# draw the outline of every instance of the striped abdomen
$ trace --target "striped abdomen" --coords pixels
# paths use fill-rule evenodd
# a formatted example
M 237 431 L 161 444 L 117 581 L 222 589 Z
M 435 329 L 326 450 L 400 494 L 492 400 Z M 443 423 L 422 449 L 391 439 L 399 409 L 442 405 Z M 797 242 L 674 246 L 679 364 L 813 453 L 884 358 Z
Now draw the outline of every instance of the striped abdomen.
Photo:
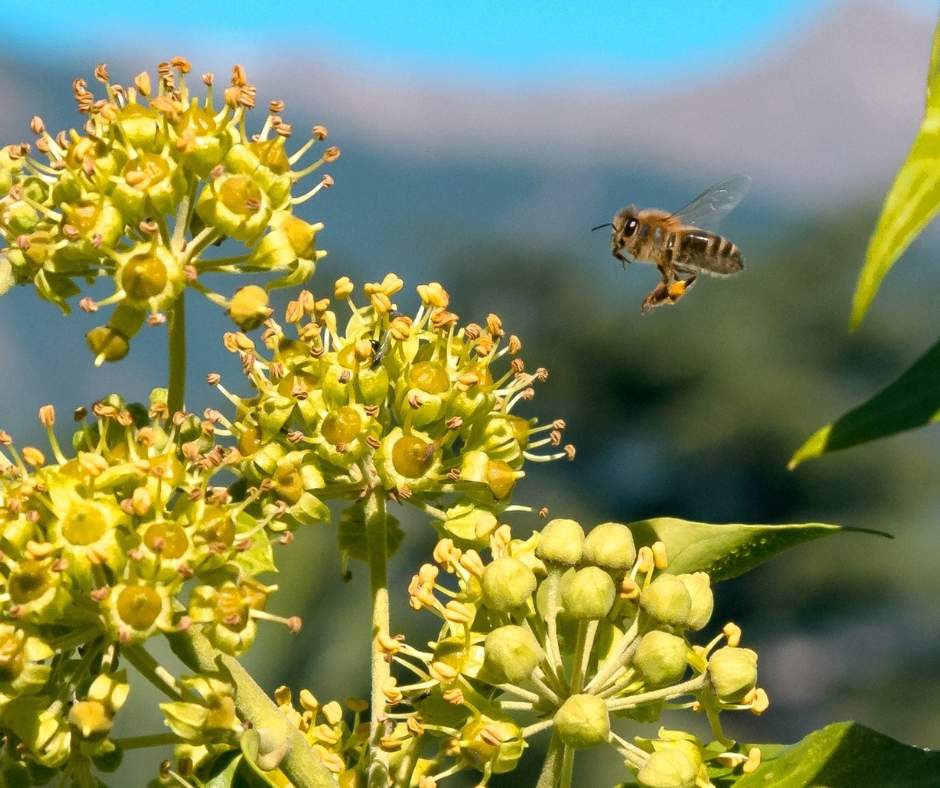
M 680 267 L 717 275 L 729 275 L 741 271 L 744 266 L 743 258 L 737 246 L 729 240 L 711 232 L 695 228 L 678 230 L 669 234 L 666 243 L 667 252 L 673 265 Z

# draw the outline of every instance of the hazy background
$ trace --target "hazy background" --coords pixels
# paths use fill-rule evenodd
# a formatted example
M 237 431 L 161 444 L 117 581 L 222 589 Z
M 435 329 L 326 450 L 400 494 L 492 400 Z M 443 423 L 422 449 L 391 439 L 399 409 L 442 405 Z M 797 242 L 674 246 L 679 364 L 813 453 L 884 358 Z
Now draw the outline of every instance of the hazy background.
M 525 359 L 553 373 L 526 413 L 566 418 L 579 452 L 575 463 L 532 468 L 516 498 L 586 522 L 670 515 L 715 522 L 833 522 L 890 531 L 895 541 L 851 534 L 797 549 L 720 589 L 715 626 L 734 618 L 761 656 L 761 680 L 773 702 L 764 718 L 728 715 L 728 730 L 741 738 L 791 741 L 830 721 L 852 718 L 917 745 L 940 747 L 940 617 L 936 600 L 940 591 L 940 433 L 931 429 L 785 471 L 786 459 L 811 431 L 890 381 L 938 336 L 938 235 L 928 232 L 889 278 L 861 331 L 846 334 L 849 299 L 878 205 L 919 124 L 935 8 L 933 2 L 748 2 L 446 3 L 230 4 L 165 2 L 134 15 L 115 2 L 9 6 L 0 35 L 0 140 L 27 139 L 29 117 L 39 113 L 53 129 L 77 124 L 69 82 L 106 60 L 117 82 L 178 53 L 222 77 L 239 61 L 259 87 L 259 106 L 282 97 L 295 130 L 325 122 L 344 156 L 330 168 L 337 186 L 304 207 L 305 216 L 326 221 L 322 244 L 331 252 L 311 286 L 325 295 L 339 274 L 372 281 L 394 269 L 409 283 L 398 304 L 409 309 L 415 283 L 440 279 L 462 318 L 480 319 L 493 310 L 525 341 Z M 136 399 L 165 382 L 164 329 L 145 329 L 123 364 L 95 371 L 80 335 L 96 321 L 80 315 L 67 318 L 23 288 L 0 299 L 0 423 L 22 442 L 40 439 L 34 416 L 40 402 L 54 402 L 63 414 L 114 389 Z M 247 660 L 267 686 L 308 686 L 320 697 L 366 693 L 367 579 L 361 567 L 342 583 L 332 527 L 304 531 L 285 555 L 273 611 L 302 615 L 307 625 L 297 637 L 266 627 Z M 723 227 L 747 255 L 748 271 L 729 281 L 703 281 L 679 307 L 641 317 L 638 304 L 657 278 L 645 265 L 624 271 L 610 258 L 606 234 L 587 231 L 627 203 L 675 209 L 711 183 L 738 171 L 753 175 L 754 191 Z M 238 376 L 219 340 L 226 320 L 192 293 L 189 406 L 196 411 L 221 403 L 202 382 L 208 370 Z M 429 527 L 409 519 L 409 541 L 394 560 L 397 590 L 394 628 L 427 638 L 429 618 L 408 611 L 404 586 L 432 543 Z M 611 755 L 579 773 L 585 785 L 607 784 L 625 775 Z M 123 718 L 139 734 L 158 729 L 159 719 L 140 701 Z M 140 763 L 114 784 L 143 783 Z M 519 517 L 514 526 L 524 533 L 536 523 Z

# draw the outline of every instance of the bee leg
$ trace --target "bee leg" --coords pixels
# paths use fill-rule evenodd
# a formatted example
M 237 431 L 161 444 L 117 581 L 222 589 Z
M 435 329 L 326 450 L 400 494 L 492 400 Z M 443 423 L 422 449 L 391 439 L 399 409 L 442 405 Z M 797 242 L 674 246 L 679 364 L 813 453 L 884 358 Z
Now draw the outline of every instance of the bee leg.
M 678 278 L 673 281 L 667 286 L 669 298 L 672 304 L 677 301 L 690 289 L 698 277 L 694 274 L 686 278 Z
M 624 269 L 632 262 L 629 258 L 624 255 L 619 251 L 614 251 L 613 256 L 619 260 L 620 260 Z
M 664 282 L 661 282 L 655 286 L 645 298 L 642 303 L 641 308 L 641 312 L 645 314 L 666 303 L 674 303 L 669 291 L 670 285 Z

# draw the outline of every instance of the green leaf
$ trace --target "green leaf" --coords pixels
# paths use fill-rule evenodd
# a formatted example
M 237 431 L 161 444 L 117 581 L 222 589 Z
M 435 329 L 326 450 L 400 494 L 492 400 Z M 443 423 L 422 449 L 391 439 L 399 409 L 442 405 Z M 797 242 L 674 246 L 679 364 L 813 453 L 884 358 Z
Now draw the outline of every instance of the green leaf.
M 912 429 L 940 420 L 940 343 L 939 341 L 896 380 L 865 402 L 816 432 L 795 452 L 788 465 L 791 470 L 805 460 Z
M 366 535 L 365 514 L 365 508 L 363 502 L 358 502 L 344 510 L 341 516 L 337 532 L 338 546 L 346 558 L 364 561 L 368 561 L 368 543 Z M 394 554 L 404 539 L 404 532 L 401 528 L 397 519 L 391 515 L 387 514 L 387 553 L 389 558 Z
M 874 233 L 871 237 L 853 301 L 851 320 L 851 328 L 857 327 L 864 317 L 884 277 L 914 239 L 940 210 L 940 23 L 934 34 L 930 68 L 927 84 L 927 102 L 924 118 L 909 154 L 898 172 L 886 198 Z
M 850 721 L 833 724 L 810 734 L 797 744 L 780 749 L 774 746 L 773 751 L 762 749 L 762 764 L 754 773 L 741 776 L 732 782 L 720 781 L 718 785 L 739 788 L 764 788 L 771 785 L 777 788 L 851 788 L 858 786 L 877 786 L 881 788 L 929 788 L 940 784 L 940 751 L 929 751 L 903 744 L 864 726 Z
M 220 756 L 212 763 L 212 776 L 204 782 L 205 788 L 231 788 L 235 783 L 236 775 L 243 759 L 242 754 L 237 751 L 233 750 Z
M 780 525 L 707 524 L 665 517 L 639 521 L 628 524 L 638 545 L 649 545 L 658 540 L 665 543 L 669 563 L 667 571 L 677 574 L 701 571 L 709 573 L 713 581 L 729 579 L 745 573 L 785 549 L 825 536 L 847 530 L 835 525 L 816 523 Z

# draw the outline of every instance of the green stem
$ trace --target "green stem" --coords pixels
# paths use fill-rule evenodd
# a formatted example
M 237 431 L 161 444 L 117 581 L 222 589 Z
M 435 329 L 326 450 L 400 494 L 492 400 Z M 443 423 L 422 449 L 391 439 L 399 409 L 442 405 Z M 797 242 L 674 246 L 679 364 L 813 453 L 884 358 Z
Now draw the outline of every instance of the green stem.
M 550 742 L 544 763 L 537 783 L 536 788 L 556 788 L 557 784 L 562 753 L 563 746 L 560 739 L 556 733 L 554 733 Z
M 167 732 L 163 733 L 122 738 L 113 740 L 121 749 L 125 750 L 145 748 L 172 745 L 185 741 L 175 734 Z
M 371 678 L 369 788 L 384 787 L 388 780 L 388 754 L 381 749 L 379 742 L 383 734 L 386 715 L 383 687 L 390 674 L 390 665 L 379 646 L 379 637 L 389 635 L 389 598 L 387 572 L 388 557 L 387 552 L 387 521 L 383 488 L 378 488 L 369 495 L 365 505 L 365 521 L 370 574 L 372 613 L 371 638 Z
M 185 289 L 176 300 L 170 310 L 168 331 L 169 377 L 168 406 L 170 415 L 182 410 L 185 396 L 186 354 L 185 300 Z
M 681 683 L 660 689 L 622 698 L 615 699 L 607 702 L 608 711 L 617 711 L 636 707 L 646 703 L 662 699 L 670 699 L 687 694 L 692 694 L 703 688 L 707 680 L 706 674 L 694 678 Z
M 192 671 L 203 673 L 216 673 L 221 670 L 225 671 L 235 689 L 235 701 L 239 716 L 255 729 L 267 728 L 285 737 L 288 745 L 286 753 L 278 766 L 296 788 L 337 788 L 338 783 L 302 733 L 290 723 L 264 691 L 235 659 L 216 650 L 201 633 L 192 630 L 168 636 L 172 650 Z
M 123 657 L 145 678 L 155 687 L 171 698 L 178 701 L 182 699 L 182 694 L 179 686 L 173 678 L 163 669 L 152 655 L 142 646 L 138 644 L 131 646 L 124 647 L 121 652 Z
M 559 788 L 571 788 L 572 784 L 574 759 L 575 752 L 573 748 L 568 746 L 564 746 L 562 754 L 559 782 Z

